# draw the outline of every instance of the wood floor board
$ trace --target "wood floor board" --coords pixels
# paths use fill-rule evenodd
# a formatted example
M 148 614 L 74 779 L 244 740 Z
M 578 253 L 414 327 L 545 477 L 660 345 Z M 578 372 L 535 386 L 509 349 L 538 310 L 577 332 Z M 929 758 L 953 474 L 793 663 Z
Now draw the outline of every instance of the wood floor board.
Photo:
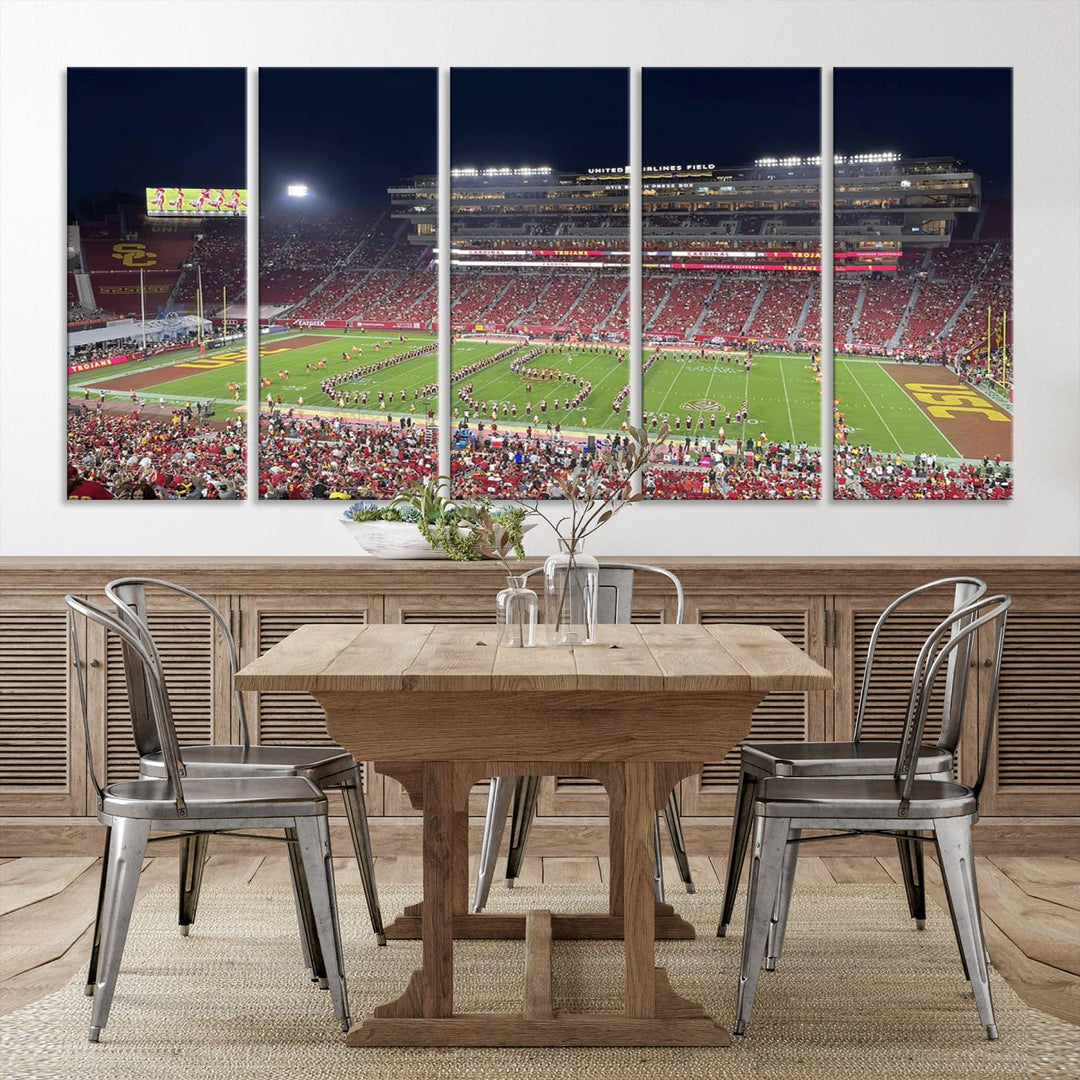
M 0 982 L 60 958 L 95 919 L 100 877 L 97 867 L 87 869 L 61 892 L 0 917 Z
M 62 891 L 97 861 L 94 857 L 78 857 L 74 858 L 25 858 L 0 866 L 0 916 L 30 905 Z
M 796 884 L 823 884 L 827 885 L 836 884 L 836 880 L 822 858 L 814 856 L 800 855 L 796 871 Z
M 844 884 L 893 884 L 893 876 L 874 858 L 869 857 L 839 856 L 837 857 L 825 857 L 822 861 L 837 883 Z
M 1070 858 L 990 856 L 990 861 L 1008 875 L 1010 879 L 1031 896 L 1058 904 L 1076 910 L 1080 910 L 1080 862 Z
M 993 862 L 985 858 L 976 858 L 982 912 L 1001 926 L 1007 927 L 1009 936 L 1028 958 L 1080 977 L 1080 918 L 1075 911 L 1029 895 Z
M 204 869 L 202 884 L 204 888 L 212 888 L 218 885 L 246 885 L 252 880 L 265 856 L 213 854 L 207 859 Z
M 374 861 L 377 884 L 397 884 L 401 885 L 420 884 L 423 879 L 423 861 L 421 856 L 377 856 Z
M 710 857 L 710 861 L 719 882 L 723 885 L 726 881 L 727 867 L 727 861 L 726 857 Z M 740 884 L 745 886 L 748 876 L 749 857 L 744 862 L 740 877 Z
M 994 966 L 1024 1001 L 1036 1008 L 1074 1024 L 1080 1025 L 1080 978 L 1028 957 L 1012 938 L 1017 929 L 1005 912 L 1001 925 L 988 914 L 983 904 L 983 924 L 986 946 Z M 939 866 L 929 858 L 926 863 L 927 891 L 944 912 L 947 908 Z
M 548 884 L 573 884 L 598 885 L 603 882 L 598 858 L 594 856 L 587 857 L 543 857 L 543 883 Z
M 252 878 L 250 884 L 257 887 L 264 887 L 280 885 L 291 885 L 291 879 L 288 858 L 284 854 L 266 856 L 261 863 Z M 338 876 L 337 860 L 335 860 L 335 874 L 336 880 L 340 880 Z
M 23 972 L 0 982 L 0 1015 L 6 1014 L 42 998 L 67 984 L 80 969 L 85 969 L 88 963 L 93 935 L 93 926 L 89 925 L 63 954 L 52 961 Z

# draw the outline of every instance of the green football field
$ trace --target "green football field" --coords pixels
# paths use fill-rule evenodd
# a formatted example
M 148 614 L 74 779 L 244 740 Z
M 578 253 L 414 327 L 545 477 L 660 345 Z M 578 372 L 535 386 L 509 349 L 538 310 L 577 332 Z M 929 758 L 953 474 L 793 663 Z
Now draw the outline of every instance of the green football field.
M 464 404 L 459 394 L 462 386 L 472 382 L 472 397 L 483 403 L 496 403 L 499 424 L 524 426 L 538 416 L 540 424 L 559 424 L 563 429 L 598 432 L 616 431 L 627 417 L 628 406 L 625 401 L 618 415 L 612 408 L 613 399 L 628 382 L 627 352 L 624 348 L 615 354 L 587 346 L 557 346 L 529 361 L 529 368 L 555 371 L 593 383 L 591 393 L 579 407 L 570 411 L 563 406 L 580 388 L 569 381 L 528 379 L 509 369 L 515 357 L 531 350 L 529 346 L 522 346 L 513 355 L 454 384 L 451 410 L 456 419 L 468 412 L 474 418 L 477 411 Z M 454 372 L 507 348 L 506 342 L 486 343 L 480 340 L 460 339 L 453 346 L 452 365 Z M 503 416 L 503 404 L 517 406 L 517 416 Z M 547 402 L 547 410 L 541 408 L 541 401 Z
M 834 397 L 840 400 L 839 407 L 850 427 L 849 442 L 854 445 L 869 444 L 877 452 L 910 456 L 919 453 L 928 453 L 949 458 L 960 456 L 952 445 L 895 380 L 872 358 L 839 359 L 834 360 Z
M 260 343 L 260 378 L 271 380 L 271 386 L 260 387 L 259 398 L 263 403 L 268 393 L 286 405 L 298 405 L 302 396 L 304 408 L 336 408 L 337 404 L 322 391 L 321 384 L 327 377 L 393 357 L 436 341 L 435 335 L 408 331 L 348 332 L 314 329 L 283 337 L 264 338 Z M 377 392 L 393 393 L 394 405 L 401 406 L 400 391 L 406 391 L 406 407 L 414 402 L 413 391 L 437 382 L 437 355 L 431 352 L 342 385 L 341 392 L 361 391 L 370 394 L 367 408 L 348 408 L 349 413 L 377 413 Z M 434 396 L 415 399 L 417 411 L 437 408 Z M 325 370 L 313 367 L 324 359 L 328 362 Z M 302 344 L 303 339 L 320 338 L 316 343 Z M 352 347 L 357 347 L 361 352 L 354 357 Z M 403 343 L 398 340 L 403 334 L 408 340 Z M 289 374 L 283 379 L 279 373 L 285 371 Z M 342 359 L 342 352 L 348 353 L 348 359 Z M 310 371 L 304 370 L 307 364 L 313 365 Z
M 746 373 L 740 352 L 701 355 L 670 349 L 651 365 L 644 378 L 644 414 L 667 416 L 675 434 L 674 420 L 691 416 L 694 434 L 704 416 L 704 436 L 712 435 L 711 416 L 715 412 L 729 442 L 765 433 L 770 438 L 821 446 L 821 392 L 805 354 L 760 354 Z M 500 426 L 524 427 L 535 415 L 568 431 L 616 432 L 628 417 L 627 400 L 618 414 L 611 409 L 614 396 L 629 382 L 625 349 L 622 362 L 601 348 L 577 345 L 555 348 L 530 362 L 531 367 L 553 369 L 593 382 L 593 389 L 582 406 L 570 411 L 561 406 L 578 388 L 565 380 L 532 381 L 532 393 L 526 392 L 526 379 L 510 370 L 511 361 L 530 347 L 522 344 L 510 357 L 453 384 L 451 410 L 456 419 L 477 413 L 458 396 L 462 385 L 471 381 L 474 400 L 495 403 Z M 328 411 L 337 407 L 320 389 L 323 378 L 434 342 L 435 335 L 406 331 L 407 343 L 394 331 L 348 332 L 321 329 L 300 330 L 260 339 L 260 374 L 271 383 L 258 391 L 262 402 L 268 393 L 286 405 Z M 834 392 L 851 430 L 850 441 L 885 453 L 959 456 L 950 442 L 873 357 L 835 359 Z M 137 393 L 142 397 L 234 403 L 227 384 L 239 383 L 241 403 L 245 401 L 245 349 L 234 345 L 200 357 L 196 348 L 146 360 L 72 374 L 68 380 L 71 396 L 81 397 L 85 386 L 124 400 L 131 392 L 114 382 L 160 370 L 160 382 L 147 377 Z M 386 412 L 437 409 L 434 396 L 413 397 L 414 391 L 437 382 L 437 355 L 429 353 L 344 385 L 343 390 L 369 393 L 367 408 L 346 407 L 346 413 L 378 415 L 377 392 L 392 394 Z M 462 338 L 453 343 L 453 371 L 506 349 L 507 342 Z M 750 403 L 747 421 L 725 424 L 725 413 L 737 413 L 744 398 Z M 517 416 L 503 415 L 503 406 L 517 405 Z M 539 409 L 541 399 L 549 402 L 546 412 Z M 325 357 L 326 369 L 313 368 Z
M 745 370 L 742 352 L 711 354 L 703 358 L 694 352 L 678 354 L 668 351 L 645 374 L 643 410 L 646 416 L 668 414 L 674 430 L 674 418 L 690 416 L 693 430 L 696 434 L 700 416 L 705 416 L 705 434 L 710 432 L 711 415 L 715 412 L 729 442 L 764 435 L 771 439 L 821 446 L 821 393 L 807 354 L 755 354 L 750 371 Z M 744 399 L 749 403 L 747 420 L 725 424 L 725 413 L 737 414 Z

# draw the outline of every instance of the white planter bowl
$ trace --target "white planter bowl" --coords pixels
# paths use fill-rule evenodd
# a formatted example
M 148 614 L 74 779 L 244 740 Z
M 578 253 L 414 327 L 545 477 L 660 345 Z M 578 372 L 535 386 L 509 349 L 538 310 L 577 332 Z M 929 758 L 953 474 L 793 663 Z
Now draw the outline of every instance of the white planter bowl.
M 418 560 L 446 560 L 447 556 L 443 551 L 432 548 L 426 539 L 420 534 L 415 523 L 392 521 L 372 521 L 360 522 L 342 519 L 342 523 L 360 547 L 374 557 L 385 559 Z
M 415 560 L 447 560 L 448 556 L 441 549 L 433 549 L 425 538 L 420 534 L 415 523 L 390 521 L 373 521 L 359 522 L 346 519 L 340 519 L 359 546 L 372 556 L 384 559 Z M 523 535 L 538 524 L 534 521 L 524 521 L 522 528 Z

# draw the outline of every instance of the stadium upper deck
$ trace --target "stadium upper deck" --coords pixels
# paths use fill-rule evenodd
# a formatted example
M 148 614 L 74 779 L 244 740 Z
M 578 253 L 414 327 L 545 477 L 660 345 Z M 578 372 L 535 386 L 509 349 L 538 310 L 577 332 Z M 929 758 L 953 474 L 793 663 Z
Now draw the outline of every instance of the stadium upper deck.
M 661 340 L 768 342 L 786 348 L 818 348 L 820 309 L 820 161 L 816 158 L 765 158 L 744 167 L 721 167 L 708 163 L 651 167 L 645 170 L 643 314 L 646 336 Z M 976 304 L 991 285 L 1006 299 L 1011 273 L 1008 233 L 997 228 L 981 198 L 979 177 L 953 158 L 903 159 L 894 154 L 870 154 L 836 159 L 837 300 L 834 344 L 845 351 L 934 353 L 972 348 L 977 333 Z M 624 166 L 571 172 L 531 166 L 519 169 L 458 169 L 452 179 L 452 306 L 455 328 L 547 334 L 578 333 L 621 339 L 629 332 L 628 177 Z M 264 222 L 261 257 L 267 301 L 285 321 L 352 319 L 430 325 L 437 312 L 432 260 L 437 210 L 435 177 L 416 175 L 389 189 L 390 209 L 376 219 L 290 222 L 286 228 Z
M 662 248 L 668 243 L 690 246 L 817 245 L 821 223 L 820 157 L 762 158 L 748 165 L 729 166 L 701 163 L 644 166 L 643 203 L 646 247 Z M 544 167 L 452 169 L 452 241 L 455 246 L 493 241 L 505 244 L 552 236 L 569 242 L 586 240 L 612 249 L 627 238 L 628 172 L 625 166 L 589 168 L 581 172 L 565 172 Z M 954 157 L 907 158 L 889 152 L 835 156 L 835 235 L 842 246 L 871 248 L 889 239 L 912 249 L 949 243 L 958 222 L 981 212 L 980 177 Z M 418 175 L 389 190 L 393 216 L 409 222 L 412 243 L 431 244 L 437 209 L 435 177 Z

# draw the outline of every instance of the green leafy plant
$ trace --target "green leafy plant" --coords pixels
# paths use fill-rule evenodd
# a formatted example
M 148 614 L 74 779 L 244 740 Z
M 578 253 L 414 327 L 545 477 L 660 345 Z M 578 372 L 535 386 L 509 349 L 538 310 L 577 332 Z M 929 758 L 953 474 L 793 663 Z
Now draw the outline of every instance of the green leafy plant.
M 380 521 L 400 521 L 414 524 L 433 549 L 443 551 L 452 561 L 477 561 L 483 558 L 504 558 L 511 551 L 519 558 L 523 557 L 522 536 L 526 509 L 519 507 L 493 510 L 487 500 L 471 503 L 454 501 L 446 496 L 447 477 L 434 477 L 398 495 L 386 507 L 360 502 L 351 505 L 344 513 L 346 520 L 359 522 Z M 500 555 L 491 554 L 497 549 Z

